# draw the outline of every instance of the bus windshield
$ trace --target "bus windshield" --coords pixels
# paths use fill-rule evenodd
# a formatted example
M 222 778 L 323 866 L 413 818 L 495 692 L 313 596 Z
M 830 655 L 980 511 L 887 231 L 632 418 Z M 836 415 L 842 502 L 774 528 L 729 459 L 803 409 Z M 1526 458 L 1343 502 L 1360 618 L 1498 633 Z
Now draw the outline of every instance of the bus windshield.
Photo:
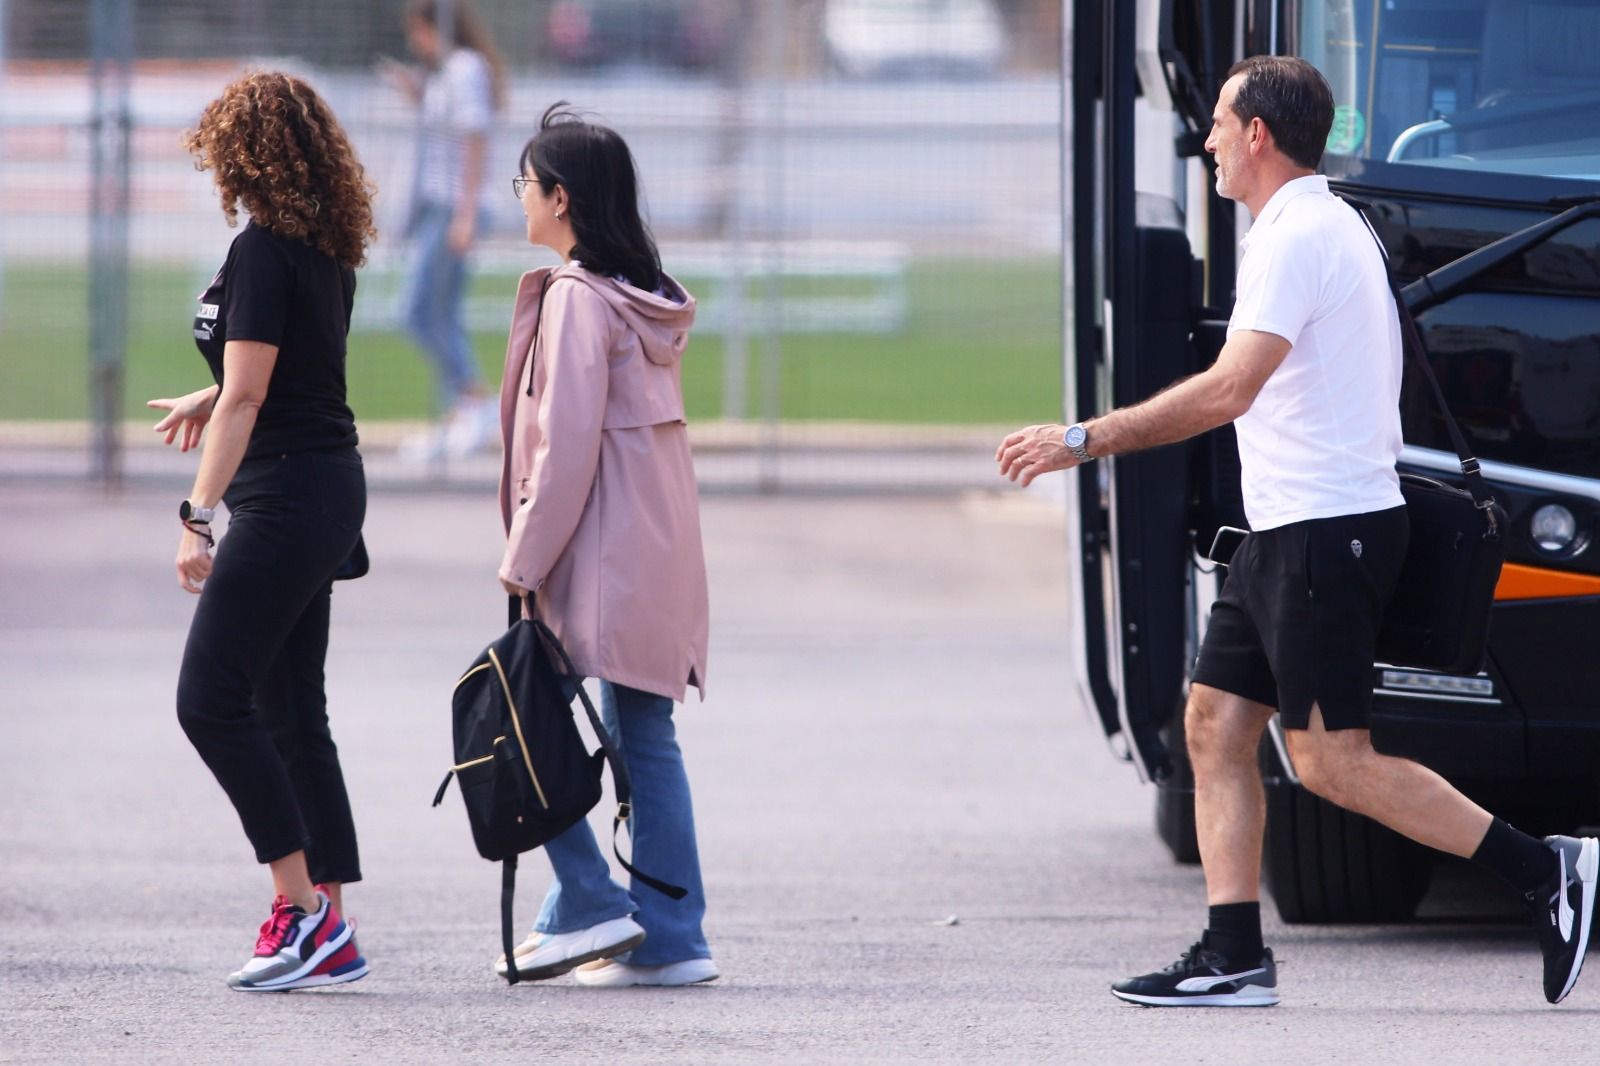
M 1327 147 L 1326 168 L 1330 174 L 1358 173 L 1367 162 L 1600 181 L 1600 3 L 1595 0 L 1303 0 L 1290 6 L 1296 50 L 1328 76 L 1336 101 L 1335 119 Z

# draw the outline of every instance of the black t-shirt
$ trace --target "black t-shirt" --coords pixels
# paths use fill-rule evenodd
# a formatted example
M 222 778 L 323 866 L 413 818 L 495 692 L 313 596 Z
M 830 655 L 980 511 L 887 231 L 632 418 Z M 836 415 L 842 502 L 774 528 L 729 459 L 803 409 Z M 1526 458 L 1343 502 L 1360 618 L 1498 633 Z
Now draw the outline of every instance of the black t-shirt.
M 223 383 L 225 342 L 231 339 L 256 341 L 278 346 L 278 354 L 247 449 L 245 458 L 353 446 L 358 442 L 354 416 L 346 401 L 346 342 L 355 291 L 355 271 L 306 243 L 281 236 L 252 222 L 234 239 L 224 263 L 203 294 L 194 323 L 195 340 L 218 385 Z

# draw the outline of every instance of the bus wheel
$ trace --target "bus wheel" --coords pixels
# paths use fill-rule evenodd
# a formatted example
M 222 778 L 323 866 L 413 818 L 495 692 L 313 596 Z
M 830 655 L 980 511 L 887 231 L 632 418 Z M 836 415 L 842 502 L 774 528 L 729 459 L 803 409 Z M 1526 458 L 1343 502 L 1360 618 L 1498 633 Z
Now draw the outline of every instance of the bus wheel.
M 1268 817 L 1264 860 L 1266 879 L 1282 920 L 1288 923 L 1398 922 L 1411 919 L 1432 878 L 1430 855 L 1426 849 L 1363 816 L 1352 814 L 1283 779 L 1267 784 Z

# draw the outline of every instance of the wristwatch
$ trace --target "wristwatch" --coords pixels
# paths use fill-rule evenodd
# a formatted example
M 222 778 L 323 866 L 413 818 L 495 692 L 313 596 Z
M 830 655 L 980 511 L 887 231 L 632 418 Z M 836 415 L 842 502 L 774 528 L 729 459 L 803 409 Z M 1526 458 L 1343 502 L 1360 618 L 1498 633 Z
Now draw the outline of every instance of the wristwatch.
M 185 499 L 179 505 L 179 515 L 182 522 L 192 524 L 209 525 L 214 517 L 215 508 L 194 506 L 189 500 Z
M 1085 426 L 1081 423 L 1076 423 L 1066 429 L 1063 436 L 1063 442 L 1080 464 L 1092 461 L 1094 457 L 1087 451 L 1087 432 Z

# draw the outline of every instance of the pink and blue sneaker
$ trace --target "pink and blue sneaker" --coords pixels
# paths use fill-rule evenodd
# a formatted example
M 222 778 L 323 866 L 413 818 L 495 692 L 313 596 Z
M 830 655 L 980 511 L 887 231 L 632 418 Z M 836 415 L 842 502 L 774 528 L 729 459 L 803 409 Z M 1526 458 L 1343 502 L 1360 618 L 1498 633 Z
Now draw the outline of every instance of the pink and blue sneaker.
M 354 929 L 340 917 L 325 894 L 318 892 L 319 908 L 310 914 L 281 895 L 275 899 L 271 915 L 261 927 L 254 956 L 228 979 L 229 986 L 239 991 L 276 992 L 351 982 L 367 975 L 367 965 L 354 941 Z

